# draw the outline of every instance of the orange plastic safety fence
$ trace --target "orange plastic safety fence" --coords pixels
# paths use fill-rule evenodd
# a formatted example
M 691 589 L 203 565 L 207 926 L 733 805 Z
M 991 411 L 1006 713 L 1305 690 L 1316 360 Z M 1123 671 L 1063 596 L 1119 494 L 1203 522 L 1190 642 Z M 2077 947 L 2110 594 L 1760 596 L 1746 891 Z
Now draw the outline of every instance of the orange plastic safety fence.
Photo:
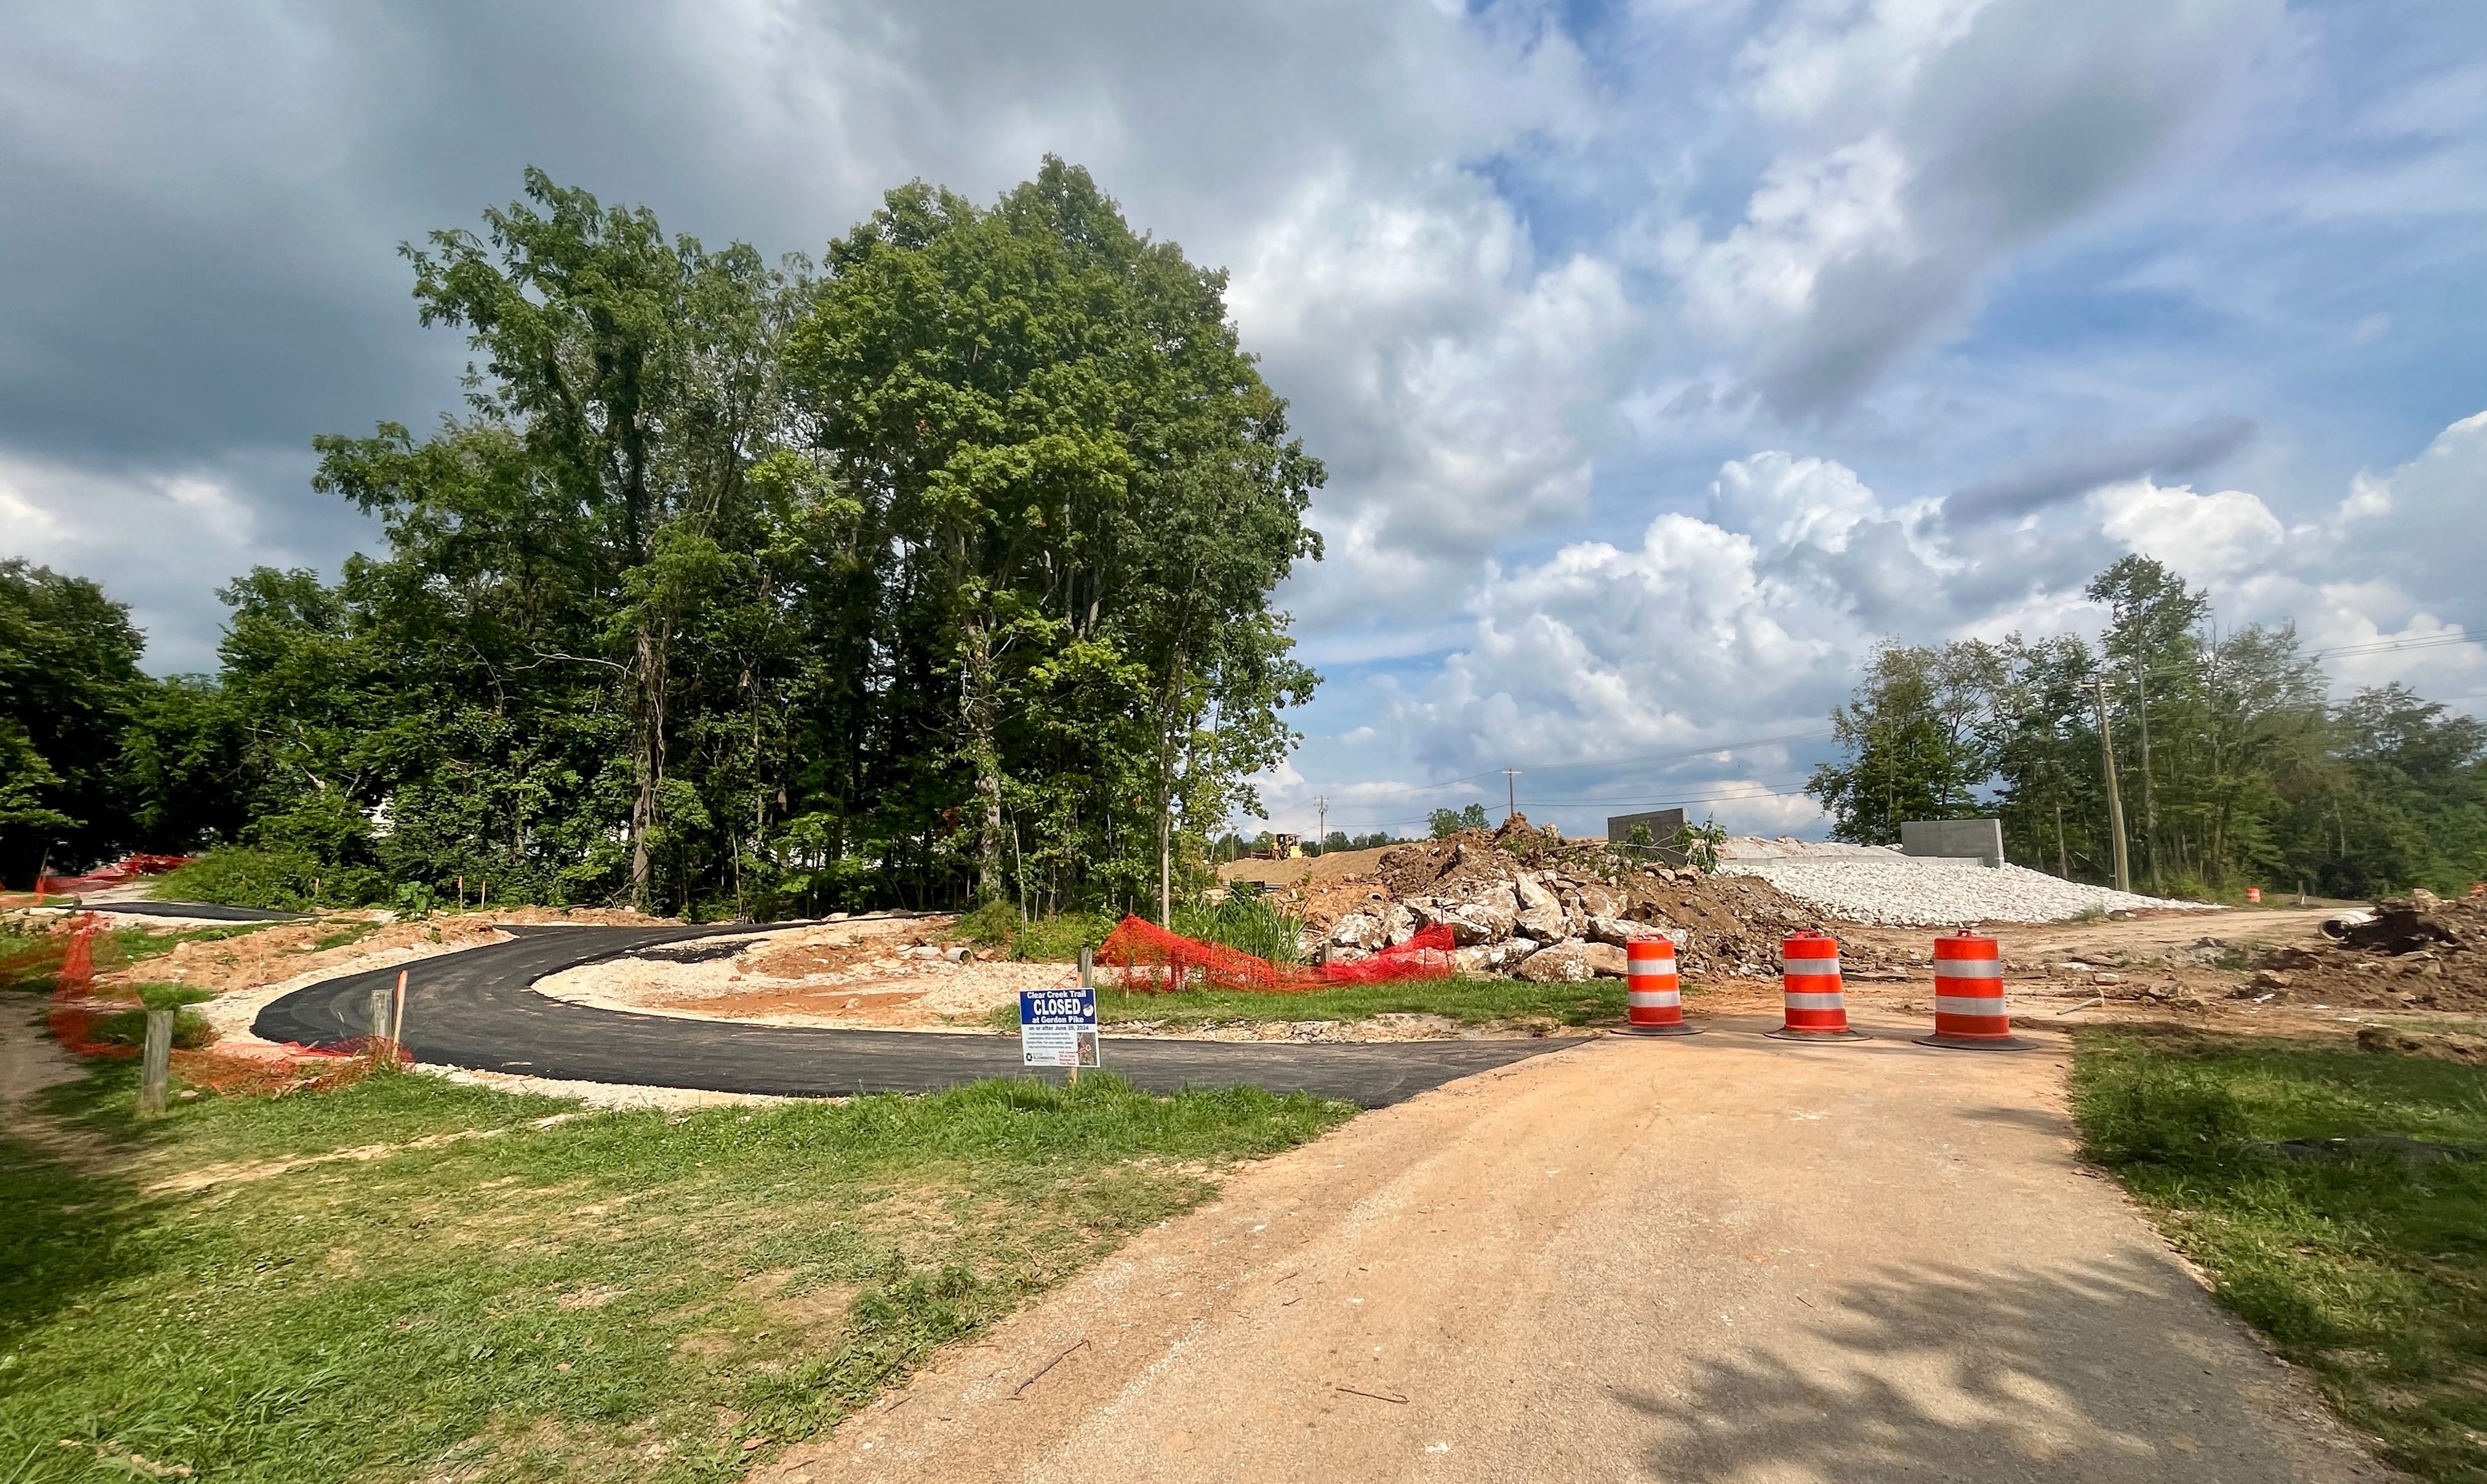
M 1182 936 L 1137 917 L 1126 917 L 1099 948 L 1098 961 L 1118 970 L 1125 989 L 1158 993 L 1176 991 L 1198 983 L 1200 987 L 1264 993 L 1306 993 L 1340 985 L 1445 977 L 1454 971 L 1452 931 L 1446 923 L 1420 930 L 1406 943 L 1354 962 L 1310 966 L 1282 966 L 1228 946 Z
M 189 856 L 132 854 L 82 875 L 69 876 L 42 875 L 38 878 L 35 891 L 38 896 L 65 894 L 73 895 L 122 885 L 144 876 L 164 874 L 189 863 Z

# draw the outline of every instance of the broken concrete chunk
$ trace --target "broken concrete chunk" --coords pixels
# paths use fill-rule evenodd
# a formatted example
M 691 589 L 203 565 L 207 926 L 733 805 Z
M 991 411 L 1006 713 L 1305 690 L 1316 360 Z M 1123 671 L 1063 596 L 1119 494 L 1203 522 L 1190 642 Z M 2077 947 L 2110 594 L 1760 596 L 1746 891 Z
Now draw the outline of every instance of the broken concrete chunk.
M 1587 945 L 1577 941 L 1567 941 L 1543 948 L 1520 962 L 1516 971 L 1520 977 L 1539 983 L 1565 983 L 1583 982 L 1592 977 L 1594 973 L 1586 952 Z
M 1565 915 L 1558 906 L 1545 904 L 1530 906 L 1517 915 L 1515 925 L 1519 932 L 1541 943 L 1555 943 L 1574 936 L 1569 930 Z
M 1620 978 L 1627 977 L 1628 956 L 1624 948 L 1603 942 L 1591 942 L 1583 945 L 1580 951 L 1595 976 Z
M 1334 924 L 1328 940 L 1334 948 L 1371 951 L 1388 944 L 1388 931 L 1383 920 L 1368 912 L 1354 912 L 1343 917 Z
M 1499 942 L 1511 937 L 1515 924 L 1514 915 L 1497 906 L 1472 904 L 1445 918 L 1453 931 L 1455 946 L 1464 947 Z

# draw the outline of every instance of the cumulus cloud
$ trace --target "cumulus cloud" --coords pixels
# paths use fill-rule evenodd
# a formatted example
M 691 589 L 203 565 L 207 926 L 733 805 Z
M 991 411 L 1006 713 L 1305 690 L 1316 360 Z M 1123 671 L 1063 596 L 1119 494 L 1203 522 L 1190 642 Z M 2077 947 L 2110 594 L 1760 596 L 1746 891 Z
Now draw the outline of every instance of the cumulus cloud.
M 2320 519 L 2291 528 L 2257 494 L 2129 479 L 2099 487 L 2030 538 L 2073 546 L 2081 558 L 2052 581 L 2031 581 L 2029 556 L 2010 542 L 1963 537 L 1939 516 L 1939 501 L 1889 502 L 1839 461 L 1772 451 L 1726 462 L 1708 488 L 1707 518 L 1662 511 L 1632 544 L 1569 542 L 1539 563 L 1494 569 L 1469 603 L 1470 630 L 1422 687 L 1386 686 L 1382 709 L 1411 758 L 1436 777 L 1523 764 L 1550 814 L 1575 830 L 1592 828 L 1607 807 L 1709 800 L 1740 829 L 1810 827 L 1819 813 L 1798 791 L 1805 758 L 1822 755 L 1821 719 L 1849 692 L 1859 664 L 1885 636 L 1924 644 L 1955 637 L 2097 631 L 2106 617 L 2080 589 L 2119 551 L 2151 555 L 2210 593 L 2221 625 L 2295 622 L 2307 648 L 2330 653 L 2326 666 L 2343 688 L 2403 679 L 2440 697 L 2487 693 L 2487 648 L 2456 643 L 2476 620 L 2477 587 L 2462 558 L 2487 539 L 2487 413 L 2450 426 L 2416 459 L 2383 474 L 2362 475 Z M 1384 784 L 1343 795 L 1364 810 L 1491 790 L 1470 779 L 1430 789 Z M 2421 544 L 2399 538 L 2414 515 L 2441 536 Z M 1798 742 L 1739 747 L 1756 736 L 1811 734 Z M 1271 791 L 1282 808 L 1315 786 Z
M 1691 323 L 1747 357 L 1749 384 L 1782 414 L 1808 418 L 1844 409 L 1908 349 L 1959 328 L 2006 256 L 2091 210 L 2148 173 L 2187 119 L 2214 101 L 2282 12 L 2277 0 L 2126 0 L 2072 6 L 1977 0 L 1796 6 L 1746 49 L 1748 106 L 1782 141 L 1732 226 L 1717 234 L 1687 218 L 1668 233 L 1662 254 L 1679 280 Z

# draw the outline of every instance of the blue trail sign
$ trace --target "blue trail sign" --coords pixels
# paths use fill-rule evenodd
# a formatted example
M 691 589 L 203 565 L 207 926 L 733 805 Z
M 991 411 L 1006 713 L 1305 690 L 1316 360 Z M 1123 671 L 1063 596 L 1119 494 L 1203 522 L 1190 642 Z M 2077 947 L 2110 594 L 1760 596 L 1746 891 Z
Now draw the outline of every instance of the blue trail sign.
M 1097 1068 L 1101 1065 L 1096 998 L 1094 988 L 1068 987 L 1020 992 L 1020 1002 L 1023 1065 L 1030 1067 Z

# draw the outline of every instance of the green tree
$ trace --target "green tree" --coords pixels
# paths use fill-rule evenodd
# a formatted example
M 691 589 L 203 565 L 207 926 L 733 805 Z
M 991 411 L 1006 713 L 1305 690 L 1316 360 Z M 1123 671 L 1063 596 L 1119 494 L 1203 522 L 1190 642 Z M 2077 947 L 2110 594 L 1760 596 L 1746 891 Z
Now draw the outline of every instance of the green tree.
M 1996 756 L 1988 726 L 1993 695 L 2003 677 L 2004 658 L 1994 646 L 1964 640 L 1939 649 L 1886 643 L 1876 649 L 1854 698 L 1831 713 L 1835 737 L 1849 760 L 1817 766 L 1806 787 L 1832 815 L 1834 838 L 1862 842 L 1896 842 L 1901 821 L 1970 816 L 1982 807 L 1975 792 L 1994 775 Z
M 957 699 L 945 715 L 910 709 L 891 744 L 916 753 L 940 734 L 968 780 L 968 798 L 942 805 L 943 833 L 964 835 L 978 896 L 1001 894 L 1018 805 L 1041 817 L 1040 868 L 1094 842 L 1091 857 L 1137 887 L 1134 823 L 1146 819 L 1161 916 L 1170 905 L 1178 831 L 1188 829 L 1204 863 L 1207 826 L 1255 800 L 1245 781 L 1293 746 L 1277 711 L 1307 697 L 1315 677 L 1286 656 L 1291 644 L 1267 596 L 1296 558 L 1319 555 L 1300 518 L 1322 470 L 1287 433 L 1283 403 L 1265 387 L 1223 316 L 1223 275 L 1191 266 L 1175 246 L 1135 235 L 1084 172 L 1048 157 L 1038 177 L 989 209 L 919 183 L 891 193 L 876 216 L 831 247 L 793 352 L 797 397 L 828 468 L 900 555 L 886 581 L 908 601 L 881 662 Z
M 110 600 L 97 583 L 13 559 L 0 562 L 0 880 L 30 880 L 47 857 L 56 869 L 81 867 L 130 841 L 133 825 L 119 777 L 119 755 L 132 710 L 151 683 L 136 668 L 144 645 L 124 604 Z

